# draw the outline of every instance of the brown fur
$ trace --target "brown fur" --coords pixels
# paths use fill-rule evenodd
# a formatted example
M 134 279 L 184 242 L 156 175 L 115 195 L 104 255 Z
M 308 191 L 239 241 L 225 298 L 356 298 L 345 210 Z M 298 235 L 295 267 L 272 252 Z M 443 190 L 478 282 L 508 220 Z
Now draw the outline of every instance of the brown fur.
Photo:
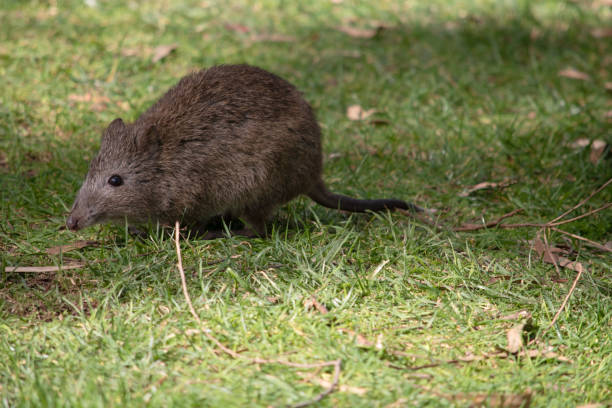
M 265 222 L 276 207 L 302 194 L 308 195 L 317 202 L 329 207 L 351 211 L 380 210 L 398 208 L 419 209 L 400 200 L 361 200 L 330 193 L 321 178 L 322 160 L 320 130 L 311 108 L 294 86 L 275 75 L 258 68 L 245 65 L 216 66 L 185 76 L 132 124 L 126 124 L 120 119 L 115 119 L 104 132 L 99 153 L 92 161 L 85 181 L 78 194 L 67 222 L 69 229 L 77 230 L 99 222 L 128 220 L 131 225 L 155 221 L 172 225 L 176 219 L 193 226 L 203 226 L 212 216 L 225 215 L 243 218 L 257 234 L 265 234 Z M 114 187 L 107 183 L 112 174 L 123 177 L 123 185 Z

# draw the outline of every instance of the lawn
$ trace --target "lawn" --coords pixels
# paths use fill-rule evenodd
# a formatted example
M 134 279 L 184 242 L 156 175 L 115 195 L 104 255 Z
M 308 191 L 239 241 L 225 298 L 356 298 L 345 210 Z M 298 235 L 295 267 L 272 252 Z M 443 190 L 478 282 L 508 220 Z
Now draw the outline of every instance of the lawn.
M 612 178 L 612 54 L 610 1 L 440 1 L 235 1 L 3 0 L 0 6 L 0 398 L 3 406 L 421 406 L 525 406 L 562 407 L 612 403 L 612 209 L 612 183 L 572 210 Z M 73 199 L 98 148 L 101 132 L 115 117 L 133 121 L 183 75 L 197 69 L 223 63 L 250 63 L 294 82 L 314 108 L 324 134 L 325 180 L 333 191 L 364 198 L 399 197 L 436 211 L 430 218 L 414 218 L 405 213 L 349 214 L 326 209 L 303 197 L 280 208 L 269 225 L 270 235 L 262 240 L 235 236 L 209 241 L 181 236 L 180 248 L 187 289 L 197 316 L 192 315 L 182 287 L 174 236 L 153 228 L 145 239 L 129 235 L 125 226 L 100 225 L 74 233 L 63 228 Z M 479 228 L 515 210 L 503 223 L 528 226 Z M 346 111 L 356 104 L 371 116 L 352 120 Z M 44 267 L 51 271 L 21 272 L 14 267 Z M 479 225 L 473 232 L 455 230 L 466 223 Z M 562 215 L 570 222 L 553 226 L 546 224 Z

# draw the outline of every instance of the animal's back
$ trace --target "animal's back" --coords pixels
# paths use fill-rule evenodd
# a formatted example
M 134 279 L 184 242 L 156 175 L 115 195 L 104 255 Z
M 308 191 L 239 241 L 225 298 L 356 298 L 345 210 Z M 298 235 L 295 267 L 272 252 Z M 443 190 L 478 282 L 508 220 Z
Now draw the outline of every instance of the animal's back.
M 201 215 L 223 212 L 242 214 L 246 205 L 270 209 L 310 190 L 319 179 L 322 165 L 320 131 L 313 113 L 297 89 L 286 81 L 262 69 L 244 65 L 215 67 L 188 75 L 182 79 L 133 124 L 145 128 L 153 124 L 157 127 L 163 146 L 160 165 L 168 184 L 164 188 L 172 191 L 173 202 L 167 203 L 167 219 L 177 216 L 172 209 L 191 209 L 192 214 L 180 214 L 187 218 L 199 219 Z

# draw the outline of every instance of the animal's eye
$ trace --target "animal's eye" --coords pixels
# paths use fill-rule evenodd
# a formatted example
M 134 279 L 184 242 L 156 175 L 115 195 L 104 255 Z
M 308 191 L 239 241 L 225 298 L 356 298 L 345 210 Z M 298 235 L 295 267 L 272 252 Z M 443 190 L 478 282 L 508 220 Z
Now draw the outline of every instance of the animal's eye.
M 108 184 L 109 184 L 114 187 L 117 187 L 123 184 L 123 181 L 121 177 L 117 175 L 112 175 L 108 180 Z

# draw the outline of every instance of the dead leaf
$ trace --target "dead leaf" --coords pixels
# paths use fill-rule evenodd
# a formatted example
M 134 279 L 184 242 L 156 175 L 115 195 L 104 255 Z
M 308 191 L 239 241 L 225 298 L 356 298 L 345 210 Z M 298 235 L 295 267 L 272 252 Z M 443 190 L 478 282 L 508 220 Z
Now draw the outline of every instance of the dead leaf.
M 529 408 L 531 401 L 531 392 L 525 392 L 521 394 L 478 394 L 471 397 L 472 403 L 471 401 L 470 407 L 488 407 L 511 408 Z
M 561 267 L 572 270 L 578 272 L 584 271 L 584 269 L 585 269 L 581 263 L 576 261 L 572 261 L 564 257 L 558 257 L 558 265 Z
M 156 47 L 153 51 L 153 55 L 151 59 L 152 62 L 155 63 L 165 58 L 179 46 L 176 44 L 169 44 L 167 45 L 161 45 Z
M 26 273 L 35 273 L 52 272 L 56 272 L 61 270 L 65 270 L 76 269 L 84 267 L 86 263 L 80 262 L 76 262 L 61 266 L 44 266 L 22 267 L 5 267 L 5 272 Z
M 556 263 L 558 266 L 578 272 L 584 271 L 585 269 L 581 263 L 577 261 L 572 261 L 562 256 L 557 255 L 557 253 L 565 253 L 562 249 L 554 247 L 550 247 L 546 251 L 546 245 L 538 237 L 532 241 L 532 246 L 542 261 L 547 263 L 554 264 Z
M 516 354 L 522 349 L 524 345 L 522 333 L 526 323 L 521 323 L 508 330 L 507 335 L 508 346 L 507 347 L 507 351 L 512 354 Z
M 243 33 L 247 33 L 251 30 L 249 28 L 245 26 L 240 24 L 227 23 L 223 25 L 227 30 L 232 31 Z
M 570 144 L 571 147 L 576 149 L 581 148 L 583 148 L 589 145 L 590 144 L 590 140 L 587 138 L 579 138 Z
M 489 279 L 486 283 L 487 287 L 489 285 L 491 285 L 501 280 L 507 280 L 511 279 L 511 276 L 507 275 L 497 275 L 499 276 L 494 276 Z
M 306 381 L 319 385 L 323 388 L 327 389 L 331 388 L 333 384 L 328 379 L 315 377 L 315 374 L 311 373 L 298 372 L 296 373 Z M 354 394 L 359 395 L 365 395 L 368 391 L 368 389 L 362 387 L 358 387 L 352 386 L 346 384 L 342 384 L 337 387 L 338 392 L 345 392 Z
M 373 29 L 368 29 L 358 28 L 350 26 L 340 26 L 336 28 L 336 29 L 354 38 L 368 39 L 372 38 L 384 28 L 382 27 L 377 27 Z
M 459 197 L 468 197 L 472 193 L 481 190 L 487 189 L 504 188 L 516 183 L 516 181 L 512 180 L 506 180 L 501 182 L 482 182 L 477 184 L 473 186 L 468 187 L 458 194 Z
M 531 313 L 526 310 L 520 310 L 520 311 L 513 313 L 509 315 L 499 317 L 499 320 L 514 320 L 518 318 L 527 318 L 527 319 L 531 317 Z
M 612 28 L 598 28 L 591 30 L 591 35 L 596 38 L 604 38 L 611 37 L 612 35 Z
M 292 36 L 280 34 L 270 33 L 260 33 L 258 34 L 254 34 L 250 36 L 250 40 L 256 42 L 292 42 L 296 41 L 296 38 Z
M 558 72 L 559 76 L 573 79 L 582 80 L 590 80 L 590 76 L 587 74 L 570 67 L 562 70 Z
M 377 111 L 375 110 L 377 109 L 371 109 L 365 110 L 359 105 L 352 105 L 347 108 L 346 116 L 351 120 L 362 120 L 367 118 Z
M 612 91 L 612 82 L 605 82 L 604 87 L 606 90 L 611 91 Z
M 95 246 L 99 244 L 99 241 L 87 240 L 81 240 L 83 241 L 78 241 L 68 244 L 49 248 L 46 250 L 47 254 L 52 255 L 59 255 L 57 254 L 68 252 L 76 249 L 80 249 L 89 246 Z
M 595 164 L 598 162 L 607 146 L 606 142 L 604 140 L 596 139 L 598 140 L 594 140 L 591 144 L 591 150 L 590 154 L 589 159 L 591 163 Z
M 545 243 L 540 239 L 536 238 L 528 241 L 533 247 L 535 249 L 539 256 L 546 255 L 547 252 Z M 565 254 L 569 253 L 565 250 L 561 248 L 556 247 L 552 246 L 554 247 L 549 247 L 548 250 L 551 254 L 562 253 L 560 254 Z
M 572 363 L 574 361 L 564 356 L 562 356 L 555 352 L 548 350 L 528 350 L 526 351 L 521 351 L 517 356 L 523 357 L 527 356 L 531 358 L 542 357 L 550 359 L 554 359 L 561 362 Z
M 321 314 L 327 314 L 328 312 L 327 308 L 322 304 L 318 302 L 314 296 L 310 296 L 309 298 L 305 299 L 303 303 L 305 308 L 307 309 L 314 308 L 318 310 Z
M 89 103 L 92 110 L 98 112 L 102 111 L 106 108 L 108 103 L 110 103 L 110 99 L 104 95 L 97 94 L 89 92 L 85 94 L 72 94 L 68 95 L 68 100 L 73 102 L 82 103 Z
M 355 338 L 355 342 L 358 347 L 368 348 L 372 348 L 376 346 L 375 343 L 369 340 L 364 336 L 361 334 L 348 329 L 343 328 L 339 328 L 338 331 L 341 332 L 346 333 Z

